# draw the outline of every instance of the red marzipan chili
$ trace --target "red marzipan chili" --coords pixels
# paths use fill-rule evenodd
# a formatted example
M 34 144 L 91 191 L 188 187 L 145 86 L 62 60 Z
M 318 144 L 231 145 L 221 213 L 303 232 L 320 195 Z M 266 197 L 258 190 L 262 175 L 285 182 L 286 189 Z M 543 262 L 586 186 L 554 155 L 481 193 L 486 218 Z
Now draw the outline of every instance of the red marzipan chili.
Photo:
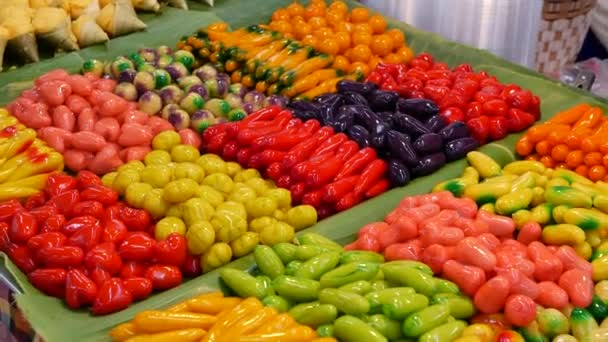
M 293 118 L 289 112 L 280 112 L 273 120 L 266 123 L 262 127 L 256 128 L 246 128 L 239 131 L 237 135 L 237 142 L 242 146 L 247 146 L 251 144 L 253 140 L 259 137 L 265 136 L 280 131 L 287 126 L 288 122 Z
M 314 133 L 312 137 L 301 142 L 292 148 L 287 154 L 282 161 L 282 165 L 284 169 L 289 169 L 299 163 L 302 162 L 312 154 L 314 150 L 318 147 L 333 134 L 333 130 L 330 126 L 326 126 L 319 129 L 318 131 Z
M 274 105 L 273 106 L 269 106 L 252 113 L 241 120 L 239 123 L 243 127 L 248 127 L 248 125 L 255 122 L 264 121 L 269 121 L 275 118 L 282 109 L 278 106 Z
M 361 176 L 359 183 L 355 187 L 354 192 L 356 196 L 360 196 L 364 194 L 380 179 L 384 176 L 387 170 L 387 165 L 385 161 L 380 159 L 376 159 L 371 163 L 362 171 Z
M 330 203 L 335 203 L 349 192 L 352 191 L 359 180 L 360 176 L 358 175 L 354 175 L 337 180 L 329 184 L 324 187 L 324 201 Z
M 375 159 L 378 158 L 376 152 L 372 147 L 367 147 L 360 150 L 345 162 L 343 167 L 340 171 L 336 177 L 336 181 L 337 180 L 359 173 L 361 170 Z
M 293 185 L 289 189 L 292 195 L 292 201 L 295 203 L 301 203 L 302 198 L 305 193 L 305 186 L 304 182 L 300 182 Z
M 366 199 L 367 198 L 371 198 L 379 195 L 388 190 L 389 187 L 389 183 L 387 179 L 381 179 L 380 181 L 376 182 L 373 186 L 369 188 L 365 194 Z
M 354 192 L 350 192 L 347 194 L 338 201 L 335 206 L 336 211 L 343 211 L 348 209 L 352 207 L 360 202 L 360 197 L 356 196 Z
M 323 198 L 323 192 L 322 188 L 317 190 L 311 191 L 303 195 L 302 202 L 304 204 L 310 205 L 316 208 L 318 207 L 322 204 Z
M 252 148 L 255 150 L 271 149 L 283 151 L 287 151 L 297 145 L 301 142 L 311 137 L 320 127 L 320 123 L 315 120 L 309 120 L 301 126 L 298 126 L 288 130 L 284 130 L 279 133 L 272 136 L 263 137 L 255 139 L 252 144 Z
M 277 179 L 283 175 L 284 170 L 281 163 L 279 162 L 274 162 L 267 167 L 266 172 L 267 176 L 272 179 L 276 181 Z
M 345 141 L 349 140 L 347 136 L 343 133 L 338 133 L 323 142 L 311 155 L 313 157 L 321 155 L 328 152 L 333 152 Z
M 246 147 L 239 150 L 237 154 L 237 162 L 241 165 L 247 165 L 249 160 L 253 154 L 252 150 L 250 148 Z
M 313 158 L 295 165 L 291 170 L 291 175 L 294 180 L 304 180 L 307 174 L 308 174 L 318 166 L 332 158 L 336 154 L 333 152 L 327 152 L 327 153 L 314 157 Z
M 222 158 L 226 161 L 234 161 L 236 158 L 237 154 L 239 150 L 239 146 L 237 142 L 235 141 L 230 141 L 224 145 L 222 152 Z

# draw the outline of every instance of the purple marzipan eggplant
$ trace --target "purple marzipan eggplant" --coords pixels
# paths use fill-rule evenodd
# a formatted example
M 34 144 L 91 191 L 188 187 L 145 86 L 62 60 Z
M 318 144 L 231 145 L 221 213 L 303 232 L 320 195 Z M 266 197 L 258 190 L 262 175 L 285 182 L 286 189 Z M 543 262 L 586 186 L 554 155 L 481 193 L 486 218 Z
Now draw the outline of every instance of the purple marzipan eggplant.
M 435 133 L 426 133 L 421 135 L 414 141 L 413 146 L 417 153 L 421 155 L 431 154 L 434 153 L 439 152 L 443 150 L 443 139 L 439 134 Z
M 336 86 L 339 93 L 354 92 L 366 96 L 371 92 L 377 89 L 377 85 L 375 83 L 367 82 L 366 83 L 349 80 L 342 80 L 338 82 Z
M 417 137 L 421 135 L 426 133 L 430 133 L 429 129 L 417 119 L 409 115 L 400 113 L 395 115 L 393 119 L 396 128 L 397 128 L 402 132 L 406 133 L 413 137 Z
M 393 130 L 389 130 L 386 134 L 387 144 L 389 148 L 391 155 L 395 158 L 397 158 L 402 161 L 409 166 L 414 166 L 418 164 L 419 160 L 416 152 L 411 143 L 410 138 L 406 134 Z
M 423 176 L 430 174 L 442 167 L 446 162 L 446 155 L 442 152 L 432 154 L 421 157 L 417 164 L 413 167 L 412 172 L 416 177 Z
M 438 133 L 436 132 L 438 132 L 446 126 L 447 124 L 443 118 L 439 115 L 435 115 L 431 117 L 425 122 L 425 126 L 432 132 Z
M 388 161 L 388 178 L 392 186 L 403 186 L 409 183 L 411 177 L 409 168 L 399 160 L 393 158 Z
M 411 115 L 421 120 L 425 120 L 429 118 L 434 115 L 438 114 L 439 108 L 433 101 L 426 99 L 402 99 L 404 98 L 398 100 L 396 106 L 396 110 L 401 113 Z
M 466 156 L 467 153 L 476 149 L 479 145 L 476 139 L 469 137 L 464 137 L 450 141 L 445 145 L 444 150 L 446 157 L 448 161 L 452 161 L 460 159 Z
M 354 105 L 358 105 L 365 106 L 369 107 L 369 104 L 366 98 L 362 95 L 358 93 L 354 92 L 346 92 L 341 95 L 344 99 L 345 104 Z
M 443 138 L 444 142 L 448 142 L 453 140 L 470 136 L 468 129 L 465 123 L 459 121 L 455 121 L 442 129 L 437 133 Z
M 370 136 L 369 132 L 365 129 L 365 127 L 358 125 L 354 125 L 347 129 L 347 135 L 353 140 L 358 143 L 358 144 L 360 148 L 364 148 L 370 146 L 369 136 Z
M 395 111 L 395 106 L 399 98 L 399 96 L 396 92 L 380 90 L 374 90 L 368 95 L 367 99 L 371 109 L 376 112 L 385 111 Z

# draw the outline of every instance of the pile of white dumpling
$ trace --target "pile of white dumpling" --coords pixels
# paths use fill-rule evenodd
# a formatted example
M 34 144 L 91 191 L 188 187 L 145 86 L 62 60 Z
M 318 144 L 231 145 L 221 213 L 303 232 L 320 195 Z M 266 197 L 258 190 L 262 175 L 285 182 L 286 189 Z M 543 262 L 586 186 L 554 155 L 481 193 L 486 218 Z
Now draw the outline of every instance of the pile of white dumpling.
M 0 71 L 2 64 L 5 49 L 15 54 L 22 64 L 39 61 L 37 42 L 41 42 L 57 50 L 64 51 L 72 51 L 92 45 L 102 43 L 114 37 L 145 29 L 147 25 L 137 17 L 136 11 L 158 12 L 160 8 L 159 0 L 0 0 Z M 167 0 L 170 6 L 188 10 L 186 0 Z

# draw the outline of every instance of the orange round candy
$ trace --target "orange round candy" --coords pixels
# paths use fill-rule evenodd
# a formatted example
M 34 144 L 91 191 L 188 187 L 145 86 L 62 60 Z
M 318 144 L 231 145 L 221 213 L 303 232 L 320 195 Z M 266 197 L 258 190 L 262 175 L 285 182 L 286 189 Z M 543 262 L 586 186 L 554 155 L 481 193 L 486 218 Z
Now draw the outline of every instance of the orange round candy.
M 344 21 L 344 13 L 330 10 L 326 12 L 325 18 L 328 24 L 334 25 L 340 22 Z
M 605 154 L 602 159 L 602 162 L 605 167 L 608 167 L 608 154 Z
M 583 163 L 583 155 L 582 151 L 578 150 L 574 150 L 569 152 L 566 158 L 566 164 L 567 164 L 569 168 L 573 169 L 577 167 Z
M 378 34 L 382 33 L 386 30 L 387 24 L 384 18 L 380 15 L 374 14 L 376 15 L 372 15 L 369 19 L 369 23 L 372 29 L 374 34 Z
M 322 7 L 318 5 L 312 4 L 305 8 L 304 17 L 307 19 L 317 16 L 321 17 L 325 15 L 325 7 Z
M 313 31 L 312 34 L 319 38 L 321 41 L 332 36 L 333 36 L 333 31 L 328 27 L 321 27 L 323 28 L 319 28 Z
M 586 177 L 588 173 L 588 167 L 585 165 L 579 165 L 575 170 L 575 172 L 581 175 Z
M 349 73 L 353 73 L 357 71 L 361 72 L 362 74 L 366 76 L 369 74 L 370 70 L 370 68 L 366 63 L 362 62 L 353 62 L 355 63 L 351 63 L 349 68 L 348 71 Z
M 585 155 L 583 160 L 586 165 L 588 166 L 601 165 L 602 163 L 602 154 L 598 152 L 590 152 Z
M 317 48 L 319 45 L 319 39 L 311 34 L 304 36 L 301 41 L 302 43 L 302 44 L 310 46 L 314 48 Z
M 324 38 L 326 39 L 322 40 L 320 47 L 319 45 L 319 50 L 324 53 L 326 53 L 333 56 L 334 55 L 338 54 L 340 47 L 338 43 L 335 39 L 329 38 Z
M 370 47 L 373 53 L 380 56 L 385 56 L 392 52 L 393 48 L 393 44 L 392 40 L 389 35 L 383 34 L 379 34 L 381 35 L 376 35 L 372 37 L 372 41 L 371 42 Z
M 397 48 L 404 46 L 405 42 L 405 36 L 403 32 L 401 30 L 397 29 L 390 29 L 385 32 L 385 33 L 391 37 L 394 45 Z
M 332 66 L 333 68 L 344 71 L 344 72 L 348 71 L 348 69 L 350 65 L 350 61 L 345 56 L 341 55 L 334 56 L 334 60 Z
M 368 62 L 368 64 L 371 70 L 372 70 L 376 69 L 377 65 L 382 62 L 382 59 L 380 57 L 376 56 L 372 56 Z
M 296 25 L 294 25 L 294 33 L 297 39 L 301 39 L 312 32 L 312 27 L 308 23 L 302 22 L 304 23 L 299 23 Z
M 564 163 L 559 163 L 555 165 L 555 168 L 558 169 L 568 169 L 568 166 Z
M 515 147 L 516 152 L 521 156 L 526 156 L 533 152 L 534 147 L 526 136 L 524 136 L 518 140 Z
M 274 21 L 270 23 L 271 30 L 272 29 L 282 33 L 292 33 L 292 27 L 290 23 L 288 21 L 284 20 L 280 20 L 278 21 Z
M 335 32 L 334 37 L 337 41 L 340 47 L 340 51 L 344 51 L 351 46 L 351 38 L 349 33 L 340 31 L 341 32 Z
M 596 165 L 589 168 L 588 173 L 588 178 L 593 181 L 595 182 L 604 179 L 605 176 L 606 178 L 607 171 L 606 173 L 606 168 L 602 165 Z
M 359 24 L 354 24 L 353 28 L 353 32 L 358 32 L 367 33 L 371 35 L 373 32 L 372 28 L 371 27 L 368 23 L 357 23 Z
M 538 161 L 539 160 L 539 156 L 536 154 L 531 154 L 527 156 L 526 155 L 525 160 L 535 161 Z
M 223 32 L 227 31 L 228 27 L 228 24 L 225 22 L 218 22 L 212 24 L 207 27 L 207 31 Z
M 599 150 L 599 146 L 596 145 L 591 138 L 587 137 L 586 137 L 581 140 L 581 150 L 585 153 L 594 152 Z
M 351 33 L 353 30 L 353 24 L 346 22 L 342 21 L 344 22 L 339 22 L 333 25 L 334 30 L 337 32 L 346 32 Z
M 551 157 L 556 161 L 561 162 L 565 161 L 567 156 L 569 152 L 568 146 L 564 144 L 559 144 L 555 146 L 554 146 L 551 151 Z
M 290 16 L 292 17 L 299 16 L 303 16 L 305 11 L 305 8 L 299 3 L 295 1 L 294 2 L 287 6 L 286 9 Z
M 387 55 L 382 58 L 385 63 L 393 64 L 397 64 L 402 63 L 402 59 L 398 54 L 392 53 Z
M 535 149 L 537 153 L 543 156 L 546 156 L 550 154 L 552 147 L 548 141 L 546 140 L 541 140 L 536 144 Z
M 368 33 L 364 32 L 353 32 L 352 35 L 352 46 L 361 45 L 370 45 L 372 40 L 372 35 Z
M 277 9 L 272 15 L 272 21 L 287 20 L 289 20 L 290 16 L 289 12 L 285 9 L 281 8 L 279 9 Z
M 351 21 L 351 22 L 356 23 L 360 23 L 368 21 L 369 17 L 369 10 L 365 8 L 361 7 L 357 7 L 352 10 L 350 15 Z
M 372 53 L 368 45 L 359 44 L 354 47 L 351 52 L 351 57 L 349 58 L 353 61 L 366 62 L 371 58 Z
M 316 16 L 314 17 L 313 17 L 308 20 L 308 24 L 310 25 L 312 29 L 316 29 L 320 28 L 325 27 L 327 26 L 327 22 L 325 18 L 324 17 Z
M 555 164 L 553 160 L 550 156 L 546 155 L 543 155 L 539 160 L 545 167 L 549 168 L 553 168 Z
M 329 10 L 334 11 L 342 12 L 343 13 L 347 13 L 348 11 L 348 7 L 343 1 L 337 0 L 338 1 L 333 1 L 329 6 Z
M 563 143 L 567 144 L 570 149 L 579 149 L 581 142 L 582 139 L 576 134 L 572 132 L 571 132 L 566 135 L 566 136 Z
M 403 62 L 406 63 L 410 62 L 413 59 L 414 55 L 413 51 L 408 47 L 406 46 L 401 46 L 395 53 L 401 57 Z

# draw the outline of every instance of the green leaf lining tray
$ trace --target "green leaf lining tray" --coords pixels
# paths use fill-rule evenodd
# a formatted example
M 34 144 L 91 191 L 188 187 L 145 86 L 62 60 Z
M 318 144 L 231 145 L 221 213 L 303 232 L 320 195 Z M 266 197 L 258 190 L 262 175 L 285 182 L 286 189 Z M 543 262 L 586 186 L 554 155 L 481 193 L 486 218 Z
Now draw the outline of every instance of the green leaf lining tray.
M 131 319 L 135 313 L 147 309 L 164 307 L 188 298 L 196 294 L 221 288 L 217 270 L 185 282 L 178 287 L 155 295 L 118 313 L 99 317 L 91 316 L 87 310 L 74 311 L 67 308 L 61 300 L 43 295 L 28 282 L 27 277 L 16 268 L 12 262 L 4 257 L 4 265 L 22 289 L 24 294 L 17 296 L 17 302 L 34 329 L 47 341 L 109 341 L 108 332 L 113 326 Z M 0 103 L 7 102 L 29 85 L 28 81 L 43 72 L 59 66 L 76 71 L 85 57 L 108 58 L 131 51 L 138 47 L 165 44 L 172 45 L 180 36 L 221 18 L 236 27 L 267 21 L 274 9 L 289 4 L 290 0 L 219 0 L 213 9 L 199 3 L 191 3 L 191 11 L 177 14 L 178 18 L 169 20 L 178 28 L 171 36 L 161 37 L 152 33 L 154 26 L 150 25 L 150 31 L 132 35 L 110 42 L 108 49 L 95 49 L 80 55 L 72 54 L 26 67 L 19 71 L 0 74 Z M 448 41 L 431 33 L 424 32 L 391 20 L 390 25 L 405 30 L 408 42 L 416 52 L 429 51 L 437 59 L 452 65 L 469 62 L 478 70 L 485 70 L 506 83 L 516 83 L 529 89 L 542 98 L 542 120 L 546 120 L 557 112 L 580 102 L 588 102 L 608 109 L 606 103 L 588 93 L 556 83 L 539 74 L 506 61 L 483 51 Z M 406 187 L 395 189 L 344 212 L 324 220 L 308 230 L 320 233 L 343 244 L 352 241 L 359 228 L 366 223 L 382 219 L 404 196 L 428 192 L 437 182 L 460 175 L 466 164 L 465 160 L 451 163 L 432 175 L 414 180 Z M 517 134 L 480 148 L 504 164 L 515 159 L 513 152 L 515 143 L 521 134 Z M 232 262 L 229 266 L 242 269 L 250 268 L 253 263 L 251 255 Z M 214 13 L 200 13 L 210 10 Z M 161 19 L 157 25 L 164 25 Z M 136 40 L 131 37 L 141 35 Z

